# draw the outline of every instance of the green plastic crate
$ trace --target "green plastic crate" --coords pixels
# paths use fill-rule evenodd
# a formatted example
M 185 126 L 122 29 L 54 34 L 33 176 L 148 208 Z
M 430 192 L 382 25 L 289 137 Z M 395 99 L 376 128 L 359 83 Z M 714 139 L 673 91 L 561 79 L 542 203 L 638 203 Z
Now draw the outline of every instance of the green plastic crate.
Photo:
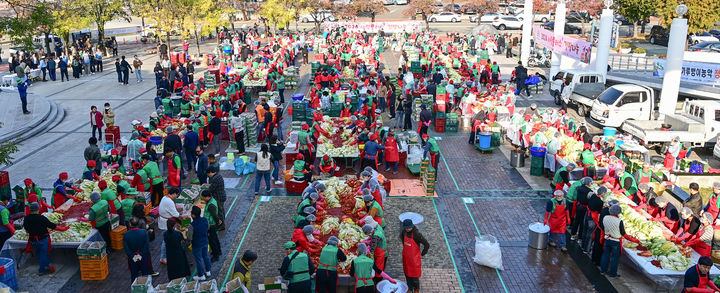
M 435 118 L 437 119 L 439 119 L 437 118 L 442 119 L 446 118 L 446 112 L 436 111 L 435 114 Z
M 459 127 L 455 126 L 446 125 L 445 128 L 445 132 L 458 132 L 458 128 Z

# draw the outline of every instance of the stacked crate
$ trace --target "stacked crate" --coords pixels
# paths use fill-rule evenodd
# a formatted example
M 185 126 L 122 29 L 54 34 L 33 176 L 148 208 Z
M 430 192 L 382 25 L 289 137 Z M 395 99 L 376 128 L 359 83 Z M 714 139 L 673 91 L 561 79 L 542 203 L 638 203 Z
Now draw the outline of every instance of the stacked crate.
M 306 102 L 302 101 L 298 102 L 293 102 L 292 107 L 292 120 L 294 121 L 298 121 L 302 122 L 305 120 L 306 112 Z
M 445 125 L 446 127 L 445 120 L 446 120 L 444 116 L 445 116 L 445 112 L 439 112 L 436 114 L 441 114 L 442 118 L 440 118 L 436 117 L 434 122 L 435 126 L 435 132 L 439 132 L 440 133 L 445 132 Z
M 276 96 L 277 98 L 279 95 L 279 93 L 275 91 L 268 91 L 264 92 L 259 92 L 258 96 L 261 101 L 263 98 L 267 101 L 274 100 Z
M 106 243 L 102 241 L 85 241 L 77 249 L 77 253 L 80 264 L 81 276 L 81 280 L 103 280 L 107 278 L 108 274 L 108 263 L 107 258 Z
M 256 124 L 254 115 L 245 115 L 244 119 L 245 133 L 245 146 L 247 147 L 251 147 L 257 145 L 257 137 Z
M 6 171 L 0 171 L 0 197 L 11 197 L 11 189 L 9 179 L 9 173 Z
M 412 111 L 412 117 L 414 121 L 419 121 L 419 115 L 421 110 L 422 100 L 420 99 L 415 99 L 413 105 L 414 103 L 414 108 Z
M 420 78 L 422 75 L 422 71 L 420 63 L 420 61 L 411 61 L 410 71 L 413 75 L 414 78 Z
M 328 114 L 331 117 L 339 117 L 343 108 L 343 103 L 341 102 L 332 102 Z
M 457 113 L 448 113 L 446 116 L 445 127 L 445 131 L 448 132 L 458 132 L 459 122 L 459 118 Z
M 435 191 L 436 175 L 436 169 L 431 166 L 429 160 L 423 160 L 421 164 L 421 178 L 426 196 L 434 196 Z
M 299 74 L 299 68 L 294 66 L 290 66 L 284 70 L 284 75 L 286 88 L 297 88 L 297 81 Z
M 124 249 L 123 244 L 123 237 L 127 230 L 125 225 L 120 225 L 114 229 L 110 231 L 111 248 L 114 250 L 122 250 Z

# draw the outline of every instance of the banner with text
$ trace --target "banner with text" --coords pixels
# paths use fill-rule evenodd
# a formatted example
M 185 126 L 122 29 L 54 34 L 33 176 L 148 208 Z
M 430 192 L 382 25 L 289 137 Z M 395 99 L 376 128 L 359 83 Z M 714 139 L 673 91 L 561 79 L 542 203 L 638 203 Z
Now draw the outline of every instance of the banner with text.
M 580 61 L 584 63 L 589 63 L 591 58 L 592 43 L 586 41 L 573 38 L 565 35 L 559 36 L 554 35 L 554 32 L 550 31 L 539 26 L 534 26 L 533 31 L 533 36 L 536 44 L 539 44 L 553 51 L 554 53 L 569 57 Z
M 424 24 L 422 21 L 394 21 L 392 22 L 326 22 L 322 23 L 322 28 L 325 30 L 331 30 L 338 27 L 342 27 L 351 32 L 361 32 L 376 33 L 380 31 L 387 33 L 410 32 L 423 30 Z
M 682 81 L 698 83 L 713 86 L 720 85 L 720 63 L 706 63 L 700 62 L 684 61 L 682 65 L 681 76 Z M 663 77 L 665 73 L 666 61 L 665 59 L 654 59 L 655 62 L 653 75 Z

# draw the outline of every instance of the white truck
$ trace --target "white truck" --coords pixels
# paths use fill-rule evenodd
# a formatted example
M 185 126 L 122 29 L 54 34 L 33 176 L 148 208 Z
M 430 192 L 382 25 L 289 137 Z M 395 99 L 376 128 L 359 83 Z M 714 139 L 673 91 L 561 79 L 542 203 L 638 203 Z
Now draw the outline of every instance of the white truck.
M 573 70 L 560 70 L 553 78 L 551 85 L 550 92 L 553 97 L 556 104 L 561 105 L 566 109 L 572 105 L 577 106 L 577 114 L 584 117 L 589 115 L 592 104 L 599 94 L 605 90 L 605 79 L 604 75 L 598 72 Z M 569 86 L 573 94 L 568 97 L 563 97 L 562 92 L 564 88 L 563 81 L 570 80 Z
M 619 84 L 606 89 L 593 103 L 591 115 L 592 120 L 603 126 L 618 127 L 625 132 L 634 136 L 644 145 L 649 148 L 656 147 L 663 154 L 673 137 L 680 137 L 680 141 L 687 145 L 698 147 L 714 145 L 717 141 L 720 130 L 720 101 L 702 100 L 688 100 L 683 103 L 682 108 L 678 113 L 667 115 L 662 119 L 658 119 L 655 111 L 656 105 L 656 93 L 651 87 L 629 84 Z

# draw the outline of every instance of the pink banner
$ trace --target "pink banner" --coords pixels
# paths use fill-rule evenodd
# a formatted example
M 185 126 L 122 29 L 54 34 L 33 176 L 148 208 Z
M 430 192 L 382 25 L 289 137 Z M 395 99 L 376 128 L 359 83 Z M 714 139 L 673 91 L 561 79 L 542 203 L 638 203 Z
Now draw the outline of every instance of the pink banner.
M 534 26 L 533 32 L 533 36 L 536 44 L 539 44 L 553 51 L 554 53 L 569 57 L 580 61 L 584 63 L 589 63 L 591 58 L 592 43 L 563 35 L 556 35 L 552 32 L 539 26 Z

